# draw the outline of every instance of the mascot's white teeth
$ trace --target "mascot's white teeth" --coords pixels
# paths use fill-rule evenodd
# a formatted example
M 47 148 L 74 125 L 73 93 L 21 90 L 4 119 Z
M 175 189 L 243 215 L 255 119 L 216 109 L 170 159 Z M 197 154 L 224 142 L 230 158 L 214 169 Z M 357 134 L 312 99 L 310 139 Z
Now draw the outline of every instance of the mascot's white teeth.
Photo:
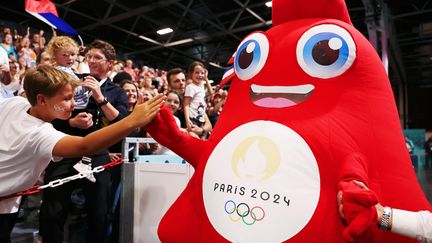
M 253 103 L 258 106 L 268 108 L 284 108 L 296 105 L 306 100 L 312 93 L 314 89 L 313 85 L 309 84 L 294 86 L 263 86 L 252 84 L 250 92 L 250 97 Z
M 307 94 L 312 91 L 314 90 L 314 86 L 310 84 L 294 86 L 263 86 L 252 84 L 251 87 L 253 93 L 258 94 L 265 94 L 263 93 L 272 94 L 276 93 L 295 94 Z

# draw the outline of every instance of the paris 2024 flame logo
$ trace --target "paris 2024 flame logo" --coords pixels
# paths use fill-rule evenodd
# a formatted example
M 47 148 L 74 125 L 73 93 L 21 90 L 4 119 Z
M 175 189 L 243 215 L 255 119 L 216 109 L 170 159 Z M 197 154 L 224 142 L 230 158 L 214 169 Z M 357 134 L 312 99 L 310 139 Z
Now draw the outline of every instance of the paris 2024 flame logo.
M 295 132 L 291 129 L 278 123 L 269 121 L 255 121 L 243 125 L 230 132 L 216 147 L 210 156 L 204 172 L 203 185 L 203 194 L 206 211 L 209 219 L 214 228 L 227 239 L 234 242 L 253 241 L 279 242 L 287 240 L 296 234 L 305 226 L 312 216 L 318 202 L 320 187 L 319 172 L 315 158 L 305 141 Z

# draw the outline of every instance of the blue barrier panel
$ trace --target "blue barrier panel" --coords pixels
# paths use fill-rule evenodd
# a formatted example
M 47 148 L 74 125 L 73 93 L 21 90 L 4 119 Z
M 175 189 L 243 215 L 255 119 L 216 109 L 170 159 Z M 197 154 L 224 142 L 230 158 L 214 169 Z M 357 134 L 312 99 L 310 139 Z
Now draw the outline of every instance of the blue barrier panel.
M 187 162 L 180 157 L 176 155 L 141 155 L 136 157 L 136 161 L 134 162 L 149 163 L 157 163 L 155 164 L 167 163 L 184 164 Z

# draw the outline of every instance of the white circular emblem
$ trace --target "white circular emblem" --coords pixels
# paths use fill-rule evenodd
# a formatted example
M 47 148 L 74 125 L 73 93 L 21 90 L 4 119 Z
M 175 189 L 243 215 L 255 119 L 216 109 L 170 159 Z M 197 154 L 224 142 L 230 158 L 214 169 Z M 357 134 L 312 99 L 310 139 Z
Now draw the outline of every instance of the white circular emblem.
M 320 191 L 320 177 L 316 160 L 308 145 L 298 134 L 288 127 L 271 121 L 255 121 L 240 126 L 225 136 L 215 148 L 209 158 L 204 172 L 203 183 L 203 196 L 206 212 L 212 225 L 223 237 L 232 242 L 282 242 L 288 240 L 302 230 L 312 217 L 318 203 Z

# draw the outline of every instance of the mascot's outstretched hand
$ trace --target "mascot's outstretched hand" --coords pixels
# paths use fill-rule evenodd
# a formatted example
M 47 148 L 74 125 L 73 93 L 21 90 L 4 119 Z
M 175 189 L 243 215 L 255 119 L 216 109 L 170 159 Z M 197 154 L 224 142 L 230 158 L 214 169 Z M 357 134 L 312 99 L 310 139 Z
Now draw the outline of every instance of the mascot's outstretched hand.
M 361 240 L 365 236 L 366 236 L 370 227 L 377 227 L 373 225 L 376 221 L 377 215 L 375 206 L 378 202 L 377 196 L 373 191 L 362 188 L 360 182 L 354 180 L 349 182 L 340 182 L 339 187 L 338 199 L 339 211 L 342 217 L 346 220 L 348 225 L 343 232 L 343 237 L 348 241 Z
M 149 132 L 152 137 L 161 144 L 169 148 L 188 162 L 195 167 L 197 163 L 197 157 L 195 151 L 199 151 L 205 147 L 206 143 L 205 141 L 192 137 L 189 135 L 181 132 L 178 127 L 174 119 L 172 114 L 167 107 L 162 107 L 160 112 L 144 129 Z M 185 149 L 185 147 L 195 148 L 193 149 Z
M 146 131 L 148 131 L 157 141 L 165 146 L 175 145 L 175 138 L 179 139 L 182 135 L 174 119 L 172 114 L 167 107 L 162 107 L 160 112 L 148 125 L 144 127 Z

